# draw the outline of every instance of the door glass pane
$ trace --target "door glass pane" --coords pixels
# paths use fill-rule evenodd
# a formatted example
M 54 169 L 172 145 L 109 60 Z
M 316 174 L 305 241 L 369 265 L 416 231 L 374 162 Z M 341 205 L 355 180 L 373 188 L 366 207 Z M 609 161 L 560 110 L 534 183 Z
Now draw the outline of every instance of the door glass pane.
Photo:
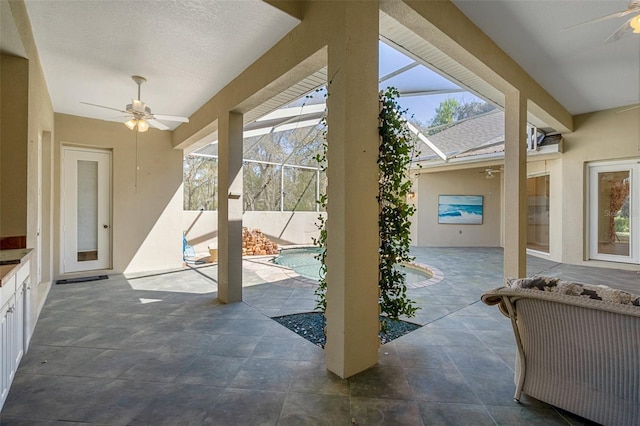
M 79 160 L 77 166 L 77 192 L 77 224 L 78 230 L 77 234 L 78 262 L 98 260 L 98 163 L 94 161 Z
M 630 171 L 616 171 L 598 173 L 598 253 L 625 256 L 630 256 L 629 232 L 630 228 Z
M 527 224 L 527 248 L 548 253 L 549 251 L 549 191 L 550 187 L 549 180 L 549 175 L 527 178 L 528 211 Z

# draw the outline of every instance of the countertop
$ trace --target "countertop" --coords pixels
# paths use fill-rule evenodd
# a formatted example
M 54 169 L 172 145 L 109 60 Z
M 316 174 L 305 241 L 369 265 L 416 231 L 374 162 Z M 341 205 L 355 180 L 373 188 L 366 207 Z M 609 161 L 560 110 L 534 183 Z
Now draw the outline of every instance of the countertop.
M 28 260 L 33 250 L 34 249 L 20 249 L 0 250 L 0 287 L 2 287 L 8 279 L 12 277 L 19 268 L 21 264 Z

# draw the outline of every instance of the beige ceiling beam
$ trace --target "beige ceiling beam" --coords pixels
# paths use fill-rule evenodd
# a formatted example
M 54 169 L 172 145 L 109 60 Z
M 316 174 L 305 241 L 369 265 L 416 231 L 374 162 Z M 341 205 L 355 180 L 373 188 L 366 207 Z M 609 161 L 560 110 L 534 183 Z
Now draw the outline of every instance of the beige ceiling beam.
M 483 79 L 503 93 L 508 93 L 514 89 L 518 90 L 529 100 L 528 105 L 529 112 L 533 114 L 539 119 L 560 132 L 571 132 L 573 128 L 573 118 L 567 110 L 534 80 L 508 55 L 502 50 L 449 0 L 381 0 L 382 11 L 434 46 L 445 54 Z

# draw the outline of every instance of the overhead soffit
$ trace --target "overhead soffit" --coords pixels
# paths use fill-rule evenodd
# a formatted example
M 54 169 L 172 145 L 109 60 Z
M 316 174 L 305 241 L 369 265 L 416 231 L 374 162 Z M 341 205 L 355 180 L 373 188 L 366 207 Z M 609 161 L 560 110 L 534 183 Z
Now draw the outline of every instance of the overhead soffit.
M 248 112 L 244 116 L 244 124 L 246 125 L 253 122 L 257 119 L 282 107 L 296 100 L 318 88 L 326 85 L 327 79 L 327 68 L 324 67 L 284 91 L 273 97 L 259 106 Z
M 504 109 L 505 102 L 503 93 L 468 69 L 455 61 L 431 44 L 388 15 L 380 11 L 380 35 L 388 42 L 408 55 L 413 57 L 437 73 L 475 94 Z M 551 130 L 546 123 L 529 113 L 527 118 L 529 123 L 542 129 Z
M 435 72 L 450 80 L 456 84 L 498 106 L 504 108 L 504 94 L 471 71 L 453 60 L 430 43 L 420 37 L 385 13 L 380 12 L 380 36 L 397 49 L 423 64 Z M 300 98 L 316 89 L 325 85 L 327 80 L 327 68 L 325 67 L 285 90 L 262 104 L 244 114 L 244 123 L 245 127 L 260 118 Z M 530 113 L 527 120 L 532 124 L 542 129 L 550 130 L 548 126 Z M 207 136 L 205 144 L 217 141 L 217 131 Z M 196 145 L 202 148 L 204 140 Z M 273 123 L 269 125 L 278 125 Z
M 300 98 L 322 86 L 326 85 L 327 77 L 327 68 L 324 67 L 282 92 L 271 98 L 257 107 L 249 111 L 243 115 L 243 122 L 245 127 L 260 118 Z M 215 131 L 196 143 L 191 145 L 183 154 L 187 155 L 196 151 L 207 153 L 206 145 L 218 141 L 218 132 Z M 270 126 L 275 126 L 279 123 L 269 123 Z

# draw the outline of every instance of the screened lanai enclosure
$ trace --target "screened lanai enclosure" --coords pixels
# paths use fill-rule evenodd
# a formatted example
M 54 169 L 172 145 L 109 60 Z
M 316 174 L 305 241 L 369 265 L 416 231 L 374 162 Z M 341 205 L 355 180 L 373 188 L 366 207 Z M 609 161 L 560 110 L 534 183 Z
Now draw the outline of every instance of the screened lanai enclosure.
M 326 186 L 326 175 L 321 171 L 318 156 L 322 154 L 325 126 L 322 120 L 325 110 L 323 90 L 319 90 L 272 113 L 266 115 L 245 127 L 243 145 L 243 207 L 245 211 L 316 211 L 320 208 L 316 202 L 320 193 Z M 216 186 L 218 147 L 217 140 L 185 158 L 184 167 L 184 181 L 185 185 L 184 202 L 184 210 L 217 210 L 217 190 Z
M 326 190 L 327 178 L 321 163 L 327 125 L 324 119 L 326 115 L 326 98 L 330 94 L 325 83 L 328 79 L 324 69 L 322 78 L 307 82 L 307 91 L 295 100 L 286 102 L 249 121 L 245 121 L 243 137 L 243 226 L 258 229 L 280 244 L 311 244 L 317 233 L 316 223 L 318 214 L 324 214 L 322 207 L 317 201 Z M 400 92 L 399 104 L 407 111 L 405 115 L 415 136 L 419 152 L 439 152 L 438 148 L 429 141 L 429 136 L 471 116 L 495 110 L 496 106 L 485 101 L 460 84 L 453 81 L 391 42 L 382 39 L 379 43 L 379 79 L 380 91 L 393 86 Z M 215 214 L 218 208 L 217 170 L 218 143 L 215 134 L 208 144 L 184 157 L 184 228 L 190 242 L 202 250 L 214 244 L 217 236 Z

